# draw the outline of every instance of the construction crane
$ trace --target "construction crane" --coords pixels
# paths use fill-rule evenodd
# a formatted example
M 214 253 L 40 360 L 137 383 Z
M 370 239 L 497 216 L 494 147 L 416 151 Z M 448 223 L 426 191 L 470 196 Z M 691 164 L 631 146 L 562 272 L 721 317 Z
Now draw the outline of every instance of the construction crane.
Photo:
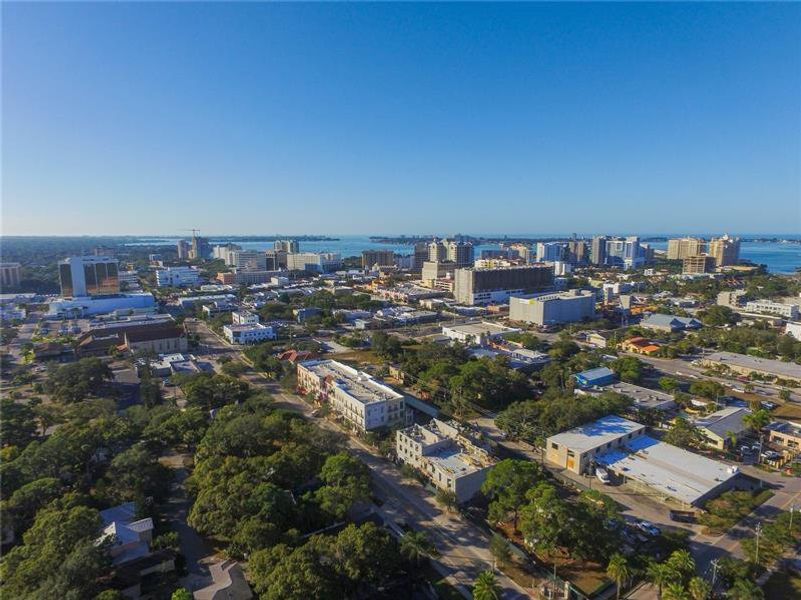
M 191 231 L 193 235 L 193 238 L 198 236 L 196 235 L 200 233 L 200 230 L 195 228 L 190 228 L 192 229 L 182 229 L 179 231 Z

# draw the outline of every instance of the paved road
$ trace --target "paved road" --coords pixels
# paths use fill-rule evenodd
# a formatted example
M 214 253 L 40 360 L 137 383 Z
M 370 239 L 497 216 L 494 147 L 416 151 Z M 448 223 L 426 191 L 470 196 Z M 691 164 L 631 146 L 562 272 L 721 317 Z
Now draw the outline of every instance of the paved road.
M 391 462 L 380 456 L 371 448 L 354 439 L 349 437 L 346 442 L 349 450 L 370 468 L 375 488 L 380 497 L 387 499 L 396 498 L 402 503 L 396 506 L 405 516 L 409 527 L 426 531 L 441 555 L 435 562 L 440 565 L 441 572 L 448 575 L 466 597 L 470 597 L 469 590 L 475 577 L 482 571 L 493 569 L 494 562 L 489 549 L 489 536 L 480 528 L 457 515 L 446 513 L 437 505 L 432 494 L 417 483 L 403 478 L 398 468 Z M 277 383 L 267 381 L 260 376 L 252 373 L 245 376 L 249 382 L 268 391 L 281 407 L 300 412 L 322 427 L 341 433 L 341 429 L 325 419 L 311 417 L 312 408 L 297 395 L 284 392 Z M 231 350 L 226 343 L 207 329 L 204 323 L 195 323 L 202 342 L 215 354 Z M 498 581 L 504 591 L 503 598 L 530 598 L 529 592 L 501 573 L 497 573 Z

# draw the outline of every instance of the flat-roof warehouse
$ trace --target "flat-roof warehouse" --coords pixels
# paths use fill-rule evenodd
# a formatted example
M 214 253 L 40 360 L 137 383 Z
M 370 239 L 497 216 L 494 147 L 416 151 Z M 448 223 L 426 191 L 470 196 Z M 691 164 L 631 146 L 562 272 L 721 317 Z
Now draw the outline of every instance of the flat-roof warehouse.
M 789 362 L 785 362 L 778 360 L 761 358 L 747 355 L 729 352 L 716 352 L 702 359 L 703 366 L 724 366 L 735 372 L 746 375 L 753 373 L 791 379 L 801 380 L 801 365 Z
M 654 439 L 648 436 L 639 436 L 621 447 L 602 454 L 595 459 L 598 463 L 606 466 L 616 474 L 654 490 L 664 496 L 678 501 L 686 505 L 697 506 L 733 487 L 739 472 L 737 468 L 705 457 Z

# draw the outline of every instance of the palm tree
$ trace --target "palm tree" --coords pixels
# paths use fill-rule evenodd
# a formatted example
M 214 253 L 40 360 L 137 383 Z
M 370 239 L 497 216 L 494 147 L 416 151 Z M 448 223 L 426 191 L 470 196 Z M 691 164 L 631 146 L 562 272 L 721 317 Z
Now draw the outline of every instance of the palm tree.
M 483 571 L 476 579 L 473 589 L 473 596 L 474 600 L 501 600 L 502 596 L 502 589 L 498 583 L 494 574 L 490 571 Z
M 616 598 L 619 600 L 623 582 L 628 581 L 631 576 L 631 570 L 625 557 L 620 554 L 616 553 L 611 557 L 606 571 L 607 575 L 615 581 L 617 589 L 616 592 Z
M 692 600 L 708 600 L 711 593 L 711 586 L 707 581 L 700 577 L 694 577 L 689 581 L 688 590 Z
M 740 578 L 736 580 L 731 588 L 730 588 L 725 596 L 731 600 L 761 600 L 765 597 L 762 589 L 749 579 Z
M 695 563 L 689 551 L 685 550 L 675 550 L 670 556 L 667 561 L 667 564 L 680 575 L 680 579 L 687 580 L 695 571 Z
M 691 600 L 690 595 L 681 583 L 674 582 L 668 584 L 665 588 L 663 597 L 663 600 Z
M 663 587 L 668 584 L 677 582 L 682 576 L 668 563 L 660 563 L 652 562 L 647 569 L 647 576 L 650 582 L 658 587 L 658 597 L 661 598 Z
M 436 549 L 430 541 L 426 533 L 419 531 L 409 531 L 401 538 L 400 545 L 400 552 L 404 557 L 418 565 L 423 557 L 435 555 Z

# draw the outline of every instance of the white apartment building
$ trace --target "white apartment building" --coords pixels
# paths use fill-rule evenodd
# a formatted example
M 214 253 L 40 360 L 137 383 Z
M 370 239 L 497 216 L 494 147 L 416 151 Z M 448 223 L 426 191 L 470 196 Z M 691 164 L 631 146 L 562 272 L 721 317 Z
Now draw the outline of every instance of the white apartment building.
M 235 324 L 225 325 L 223 328 L 224 335 L 230 343 L 235 344 L 247 345 L 276 339 L 277 335 L 273 327 L 264 325 L 259 323 L 253 324 Z
M 324 253 L 298 252 L 287 254 L 287 270 L 301 270 L 325 273 L 335 271 L 341 268 L 342 262 L 341 257 L 339 253 Z
M 238 270 L 257 271 L 267 271 L 267 257 L 265 253 L 257 251 L 236 250 L 228 253 L 229 261 L 226 263 L 230 266 L 236 267 Z
M 299 391 L 304 394 L 312 393 L 318 401 L 327 403 L 332 409 L 360 431 L 367 431 L 384 427 L 402 426 L 407 424 L 407 414 L 404 396 L 388 386 L 378 381 L 368 374 L 333 360 L 312 360 L 297 364 L 297 383 Z
M 187 287 L 199 285 L 200 277 L 198 269 L 194 267 L 180 266 L 175 267 L 169 267 L 162 269 L 156 271 L 156 283 L 157 287 Z
M 553 325 L 574 322 L 594 318 L 596 298 L 594 291 L 580 290 L 571 290 L 566 292 L 531 296 L 514 296 L 510 298 L 510 310 L 509 317 L 511 321 L 518 321 L 540 325 Z
M 795 304 L 786 304 L 765 300 L 756 300 L 747 302 L 744 308 L 746 312 L 775 315 L 791 320 L 797 320 L 799 317 L 799 307 Z
M 253 325 L 259 323 L 259 315 L 255 313 L 248 311 L 232 311 L 232 324 L 237 325 Z
M 495 463 L 488 451 L 465 433 L 455 421 L 447 422 L 433 419 L 426 425 L 414 425 L 396 432 L 396 454 L 401 461 L 412 466 L 422 472 L 437 488 L 454 492 L 459 503 L 469 501 L 480 489 L 489 471 Z

